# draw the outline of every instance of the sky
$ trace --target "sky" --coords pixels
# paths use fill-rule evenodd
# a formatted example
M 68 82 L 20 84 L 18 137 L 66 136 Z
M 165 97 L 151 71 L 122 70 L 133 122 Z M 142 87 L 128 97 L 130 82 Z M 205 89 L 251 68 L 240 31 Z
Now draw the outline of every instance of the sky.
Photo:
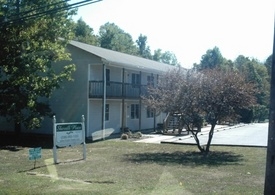
M 140 34 L 147 36 L 147 45 L 150 46 L 151 52 L 159 48 L 163 51 L 170 51 L 174 53 L 182 66 L 188 68 L 192 67 L 194 63 L 199 63 L 202 57 L 208 49 L 213 49 L 216 45 L 220 50 L 222 55 L 227 59 L 235 60 L 240 55 L 257 59 L 263 63 L 268 56 L 272 54 L 273 45 L 275 13 L 275 0 L 165 0 L 102 0 L 102 1 L 78 8 L 78 15 L 74 17 L 75 21 L 81 17 L 89 26 L 93 28 L 95 34 L 98 34 L 100 26 L 108 22 L 114 23 L 120 28 L 131 35 L 134 41 L 137 40 Z M 82 1 L 80 0 L 74 0 L 70 3 Z

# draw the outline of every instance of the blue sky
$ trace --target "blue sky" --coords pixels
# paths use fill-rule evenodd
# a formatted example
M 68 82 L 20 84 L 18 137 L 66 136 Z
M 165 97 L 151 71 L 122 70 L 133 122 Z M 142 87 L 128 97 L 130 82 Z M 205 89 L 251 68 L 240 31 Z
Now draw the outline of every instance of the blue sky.
M 268 56 L 272 54 L 273 42 L 275 0 L 171 0 L 103 0 L 100 2 L 78 8 L 78 15 L 73 18 L 76 20 L 82 18 L 97 34 L 100 26 L 108 22 L 114 23 L 131 35 L 134 41 L 142 34 L 147 36 L 147 43 L 150 47 L 152 51 L 159 48 L 165 51 L 172 51 L 177 57 L 182 66 L 187 68 L 192 67 L 193 63 L 199 63 L 202 55 L 206 53 L 207 50 L 217 46 L 225 58 L 235 60 L 238 55 L 242 55 L 264 61 Z M 78 2 L 82 0 L 74 0 L 70 2 Z

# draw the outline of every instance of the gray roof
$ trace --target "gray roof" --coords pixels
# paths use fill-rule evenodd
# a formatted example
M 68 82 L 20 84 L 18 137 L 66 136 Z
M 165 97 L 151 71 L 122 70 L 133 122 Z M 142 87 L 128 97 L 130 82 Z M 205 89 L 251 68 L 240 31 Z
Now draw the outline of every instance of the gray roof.
M 85 51 L 95 55 L 99 57 L 104 61 L 105 61 L 111 65 L 125 67 L 123 68 L 136 69 L 142 71 L 143 71 L 163 72 L 173 68 L 173 66 L 155 61 L 146 59 L 144 58 L 131 55 L 99 47 L 83 43 L 76 41 L 70 41 L 70 43 L 69 44 Z

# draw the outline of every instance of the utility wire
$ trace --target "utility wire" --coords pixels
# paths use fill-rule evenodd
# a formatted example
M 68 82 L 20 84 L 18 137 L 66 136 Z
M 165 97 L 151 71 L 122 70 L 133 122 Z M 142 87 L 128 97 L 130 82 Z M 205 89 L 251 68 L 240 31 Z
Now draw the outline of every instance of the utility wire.
M 27 20 L 31 19 L 35 17 L 41 17 L 49 14 L 58 12 L 66 10 L 75 9 L 79 7 L 102 1 L 103 0 L 84 0 L 79 2 L 71 4 L 68 4 L 64 6 L 46 10 L 47 11 L 42 11 L 35 14 L 30 15 L 26 15 L 32 12 L 35 12 L 46 8 L 50 6 L 55 6 L 65 2 L 62 1 L 52 4 L 46 6 L 42 6 L 36 9 L 34 9 L 22 12 L 18 14 L 8 16 L 11 17 L 16 17 L 15 19 L 5 20 L 7 21 L 2 21 L 0 24 L 7 24 L 12 23 L 18 21 Z M 65 0 L 67 3 L 69 0 Z

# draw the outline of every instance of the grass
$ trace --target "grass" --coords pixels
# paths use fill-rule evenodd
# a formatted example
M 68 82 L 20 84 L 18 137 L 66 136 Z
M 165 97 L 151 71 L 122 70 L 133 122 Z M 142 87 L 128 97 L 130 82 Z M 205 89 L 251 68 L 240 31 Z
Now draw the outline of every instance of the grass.
M 87 144 L 87 160 L 81 160 L 82 156 L 82 146 L 58 149 L 58 159 L 60 163 L 56 165 L 53 164 L 53 159 L 52 149 L 48 147 L 42 148 L 42 158 L 37 161 L 34 170 L 34 161 L 28 160 L 28 151 L 29 147 L 11 147 L 3 146 L 0 152 L 0 194 L 103 194 L 148 194 L 152 195 L 157 194 L 228 194 L 263 194 L 266 153 L 266 148 L 226 147 L 221 147 L 211 146 L 212 151 L 208 157 L 203 157 L 197 150 L 196 146 L 139 143 L 115 139 L 91 143 Z

